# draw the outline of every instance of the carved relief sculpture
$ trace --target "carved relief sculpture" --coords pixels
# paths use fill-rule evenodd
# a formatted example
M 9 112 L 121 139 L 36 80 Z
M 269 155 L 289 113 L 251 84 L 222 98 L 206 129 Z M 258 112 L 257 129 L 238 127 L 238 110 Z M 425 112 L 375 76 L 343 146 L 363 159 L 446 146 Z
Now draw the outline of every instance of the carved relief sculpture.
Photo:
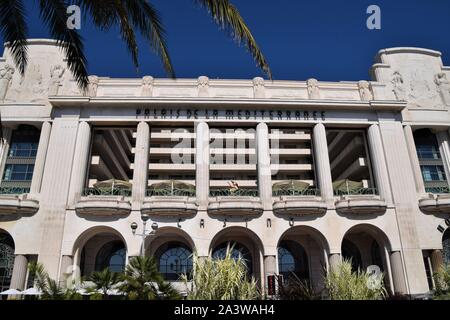
M 255 77 L 253 80 L 254 94 L 254 98 L 258 98 L 262 99 L 265 98 L 265 82 L 263 78 L 259 77 Z
M 308 82 L 307 83 L 309 99 L 320 99 L 320 90 L 318 84 L 319 84 L 318 80 L 314 79 L 310 79 L 306 81 Z
M 450 83 L 448 79 L 447 78 L 445 73 L 441 72 L 442 73 L 438 73 L 435 77 L 435 82 L 436 84 L 441 97 L 445 105 L 450 105 Z
M 373 96 L 369 82 L 364 80 L 362 80 L 358 82 L 358 86 L 361 100 L 364 101 L 369 101 L 373 100 Z
M 8 90 L 11 83 L 12 78 L 15 72 L 15 69 L 8 64 L 6 64 L 1 68 L 0 69 L 0 101 L 3 101 L 5 98 Z
M 65 70 L 61 65 L 54 65 L 50 70 L 50 75 L 49 92 L 49 96 L 54 96 L 58 95 L 59 88 L 61 85 L 62 80 Z
M 150 76 L 144 76 L 142 80 L 142 85 L 141 96 L 144 97 L 151 97 L 153 94 L 153 88 L 154 78 Z
M 205 76 L 200 76 L 198 79 L 198 96 L 201 97 L 209 97 L 209 78 Z
M 395 95 L 397 100 L 405 100 L 405 94 L 404 83 L 403 79 L 401 75 L 398 71 L 395 71 L 392 76 L 391 82 L 393 86 L 393 91 Z
M 88 93 L 89 97 L 95 97 L 97 96 L 97 92 L 98 88 L 99 80 L 98 76 L 89 76 L 89 82 Z

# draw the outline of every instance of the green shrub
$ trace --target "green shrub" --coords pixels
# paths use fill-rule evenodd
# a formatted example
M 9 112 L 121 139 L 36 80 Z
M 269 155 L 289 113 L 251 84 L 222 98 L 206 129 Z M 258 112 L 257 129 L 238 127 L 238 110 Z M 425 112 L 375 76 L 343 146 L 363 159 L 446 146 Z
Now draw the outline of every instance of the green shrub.
M 449 292 L 450 288 L 450 264 L 446 265 L 440 267 L 438 271 L 435 272 L 433 276 L 436 288 L 435 293 L 436 296 L 444 295 Z
M 296 274 L 292 273 L 287 279 L 281 280 L 277 276 L 278 287 L 278 291 L 277 295 L 278 299 L 283 300 L 317 300 L 321 298 L 315 291 L 313 287 L 310 282 L 304 279 L 300 279 Z

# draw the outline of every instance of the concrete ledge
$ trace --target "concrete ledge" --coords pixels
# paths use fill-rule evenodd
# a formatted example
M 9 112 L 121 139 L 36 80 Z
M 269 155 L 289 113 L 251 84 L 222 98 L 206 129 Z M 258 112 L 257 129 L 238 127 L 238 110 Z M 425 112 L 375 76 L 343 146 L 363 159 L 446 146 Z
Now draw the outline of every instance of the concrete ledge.
M 335 207 L 337 212 L 341 214 L 356 214 L 360 215 L 365 214 L 378 215 L 386 213 L 387 206 L 385 201 L 381 200 L 379 196 L 372 196 L 362 195 L 360 196 L 344 196 L 339 199 L 335 200 Z
M 450 213 L 450 194 L 429 194 L 427 198 L 423 198 L 419 200 L 419 207 L 423 213 L 428 214 Z
M 6 217 L 9 216 L 32 215 L 36 213 L 39 209 L 39 202 L 36 200 L 27 198 L 30 196 L 27 193 L 22 195 L 0 195 L 0 216 Z
M 168 197 L 153 197 L 145 199 L 141 209 L 142 213 L 155 216 L 192 216 L 196 214 L 198 207 L 195 201 L 195 198 L 185 197 L 170 196 Z
M 131 211 L 131 203 L 122 196 L 87 196 L 89 197 L 84 197 L 76 204 L 75 209 L 78 214 L 86 215 L 101 216 L 128 215 Z
M 299 196 L 282 196 L 274 200 L 273 207 L 274 214 L 285 215 L 303 216 L 308 215 L 322 215 L 326 213 L 327 209 L 326 203 L 322 201 L 321 197 Z
M 208 213 L 215 215 L 242 216 L 258 216 L 262 214 L 264 210 L 261 202 L 259 197 L 235 197 L 231 196 L 229 197 L 219 197 L 211 198 L 208 207 Z

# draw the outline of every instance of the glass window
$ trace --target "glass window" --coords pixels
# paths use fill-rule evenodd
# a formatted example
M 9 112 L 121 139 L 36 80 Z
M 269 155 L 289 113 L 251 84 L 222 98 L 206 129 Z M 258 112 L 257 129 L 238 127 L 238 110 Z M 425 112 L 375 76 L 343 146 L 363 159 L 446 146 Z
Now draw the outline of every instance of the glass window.
M 125 247 L 122 241 L 113 241 L 104 245 L 99 251 L 96 257 L 96 264 L 95 271 L 101 271 L 105 269 L 105 268 L 109 268 L 111 272 L 123 272 L 125 265 L 126 252 Z
M 425 166 L 421 166 L 422 174 L 423 174 L 423 178 L 425 182 L 436 181 L 446 181 L 445 171 L 444 170 L 443 166 L 431 166 L 427 165 Z
M 231 250 L 231 257 L 236 260 L 241 259 L 244 263 L 250 275 L 252 272 L 252 258 L 250 253 L 246 247 L 238 243 L 225 242 L 216 248 L 211 256 L 215 259 L 225 259 L 227 252 L 227 250 Z
M 278 262 L 279 272 L 283 277 L 284 280 L 289 280 L 290 277 L 292 277 L 292 273 L 301 279 L 309 279 L 308 259 L 305 251 L 303 247 L 297 242 L 288 240 L 283 240 L 280 244 L 278 248 Z
M 438 149 L 437 146 L 433 145 L 418 145 L 417 147 L 417 151 L 419 159 L 441 159 L 440 154 Z
M 36 157 L 38 147 L 38 143 L 36 142 L 13 142 L 11 145 L 9 153 L 10 158 L 11 157 L 26 157 L 31 158 Z
M 0 232 L 0 292 L 9 289 L 11 280 L 14 262 L 14 243 L 12 239 L 9 235 Z
M 183 244 L 175 242 L 176 243 L 170 243 L 166 245 L 160 250 L 162 252 L 158 255 L 159 257 L 159 272 L 163 275 L 166 280 L 170 280 L 174 281 L 179 279 L 182 274 L 190 275 L 192 271 L 192 253 L 190 249 Z
M 4 179 L 6 181 L 31 181 L 32 179 L 34 169 L 34 165 L 32 164 L 9 164 L 5 166 L 5 170 Z

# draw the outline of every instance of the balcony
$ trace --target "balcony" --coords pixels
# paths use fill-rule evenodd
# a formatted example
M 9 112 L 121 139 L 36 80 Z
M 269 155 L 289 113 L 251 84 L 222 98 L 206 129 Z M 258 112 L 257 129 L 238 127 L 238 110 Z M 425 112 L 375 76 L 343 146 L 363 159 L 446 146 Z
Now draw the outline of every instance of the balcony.
M 208 213 L 213 215 L 234 216 L 244 216 L 255 217 L 261 215 L 263 212 L 263 207 L 259 197 L 258 190 L 257 189 L 235 188 L 223 188 L 219 189 L 210 189 L 210 201 L 208 207 Z
M 419 206 L 422 212 L 426 214 L 442 214 L 442 213 L 446 214 L 450 213 L 450 191 L 449 187 L 433 187 L 431 188 L 426 188 L 427 196 L 419 200 Z
M 362 215 L 366 214 L 375 215 L 379 215 L 385 213 L 387 206 L 384 200 L 383 201 L 377 192 L 377 189 L 373 188 L 353 188 L 355 189 L 339 190 L 335 190 L 335 196 L 338 197 L 335 202 L 336 211 L 341 214 L 349 214 Z
M 197 212 L 196 196 L 195 185 L 190 184 L 179 181 L 167 181 L 154 184 L 146 191 L 146 196 L 141 210 L 143 214 L 147 214 L 151 216 L 165 216 L 186 217 L 195 215 Z
M 308 187 L 304 189 L 293 187 L 288 187 L 286 188 L 278 189 L 274 188 L 273 193 L 274 202 L 273 203 L 273 210 L 275 214 L 280 215 L 298 216 L 319 215 L 325 214 L 327 210 L 327 206 L 325 202 L 323 202 L 320 196 L 320 190 Z
M 31 215 L 35 214 L 39 209 L 39 203 L 36 199 L 31 199 L 28 194 L 30 190 L 29 188 L 17 187 L 0 187 L 0 217 L 17 217 Z
M 96 216 L 105 216 L 128 215 L 131 211 L 131 204 L 130 200 L 131 192 L 131 187 L 124 188 L 120 187 L 94 187 L 92 188 L 86 188 L 83 192 L 81 200 L 76 204 L 75 209 L 78 214 Z

